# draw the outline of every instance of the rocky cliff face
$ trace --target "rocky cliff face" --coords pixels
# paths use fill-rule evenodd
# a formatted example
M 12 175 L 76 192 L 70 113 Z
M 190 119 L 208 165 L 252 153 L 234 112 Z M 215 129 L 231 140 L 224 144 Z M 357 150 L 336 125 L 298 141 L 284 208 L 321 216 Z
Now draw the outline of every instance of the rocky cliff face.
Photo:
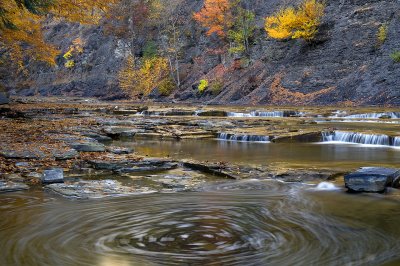
M 210 51 L 216 41 L 206 37 L 191 19 L 191 14 L 202 6 L 202 1 L 187 1 L 187 22 L 182 59 L 182 86 L 167 97 L 162 97 L 153 92 L 152 99 L 158 101 L 196 102 L 218 104 L 266 104 L 289 105 L 330 104 L 370 105 L 381 104 L 400 105 L 400 63 L 396 63 L 389 55 L 400 48 L 400 2 L 396 0 L 356 0 L 326 1 L 326 12 L 315 44 L 310 45 L 301 40 L 293 40 L 282 42 L 268 39 L 263 28 L 263 19 L 281 7 L 282 2 L 277 0 L 260 1 L 253 0 L 252 6 L 256 14 L 258 29 L 252 45 L 250 58 L 235 58 L 228 55 L 216 55 Z M 102 26 L 88 27 L 52 22 L 47 25 L 47 39 L 65 52 L 74 38 L 80 37 L 85 40 L 84 50 L 73 69 L 65 69 L 60 56 L 58 69 L 38 67 L 31 73 L 32 80 L 18 92 L 23 94 L 62 95 L 93 96 L 107 98 L 125 97 L 123 93 L 118 87 L 117 74 L 130 50 L 126 41 L 109 34 L 104 35 Z M 203 78 L 221 80 L 222 90 L 217 93 L 206 92 L 200 95 L 197 91 L 197 83 Z M 378 29 L 384 23 L 388 24 L 387 40 L 381 45 L 378 44 L 377 35 Z M 11 87 L 16 85 L 10 81 Z

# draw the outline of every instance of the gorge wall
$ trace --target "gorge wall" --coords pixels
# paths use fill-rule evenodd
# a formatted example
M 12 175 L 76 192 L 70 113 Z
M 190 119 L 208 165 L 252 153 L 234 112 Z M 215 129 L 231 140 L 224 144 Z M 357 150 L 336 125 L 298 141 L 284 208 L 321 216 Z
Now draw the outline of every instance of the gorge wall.
M 400 63 L 396 63 L 389 55 L 395 51 L 400 50 L 400 2 L 396 0 L 327 0 L 325 14 L 315 42 L 311 45 L 302 40 L 278 41 L 268 38 L 263 28 L 265 17 L 280 9 L 283 1 L 273 0 L 264 1 L 252 0 L 250 4 L 256 15 L 257 29 L 251 41 L 250 54 L 248 58 L 215 53 L 220 45 L 215 37 L 204 36 L 205 29 L 192 20 L 192 13 L 199 10 L 204 1 L 181 0 L 179 12 L 183 12 L 186 20 L 180 31 L 184 32 L 180 60 L 182 85 L 168 96 L 161 96 L 155 91 L 149 95 L 149 99 L 154 101 L 221 104 L 317 105 L 334 104 L 357 105 L 400 105 Z M 83 52 L 72 69 L 65 69 L 62 56 L 58 60 L 58 67 L 51 68 L 38 64 L 33 64 L 30 68 L 29 78 L 10 79 L 6 82 L 9 92 L 24 95 L 55 95 L 97 97 L 108 99 L 126 98 L 126 94 L 118 86 L 118 73 L 130 52 L 141 56 L 145 41 L 151 36 L 158 45 L 157 28 L 150 28 L 138 35 L 123 39 L 112 32 L 105 32 L 105 23 L 95 26 L 85 26 L 49 20 L 46 26 L 46 39 L 55 45 L 63 52 L 67 51 L 73 40 L 79 37 L 84 40 Z M 221 90 L 216 93 L 207 92 L 198 94 L 197 85 L 201 79 L 218 79 L 221 83 Z M 383 44 L 378 45 L 377 34 L 379 27 L 386 23 L 388 27 L 387 38 Z

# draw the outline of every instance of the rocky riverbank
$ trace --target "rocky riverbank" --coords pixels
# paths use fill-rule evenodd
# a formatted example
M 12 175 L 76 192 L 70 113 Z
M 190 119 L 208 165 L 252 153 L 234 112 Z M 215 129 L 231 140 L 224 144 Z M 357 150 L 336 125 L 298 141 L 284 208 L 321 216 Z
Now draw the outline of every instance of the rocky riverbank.
M 184 160 L 171 157 L 153 158 L 136 152 L 130 148 L 114 145 L 124 141 L 167 139 L 178 142 L 186 139 L 196 141 L 219 138 L 227 141 L 288 143 L 295 142 L 320 142 L 324 140 L 324 132 L 330 132 L 336 129 L 360 130 L 360 121 L 341 123 L 345 116 L 338 116 L 338 110 L 322 108 L 295 109 L 291 108 L 274 110 L 267 108 L 257 109 L 248 107 L 182 106 L 176 107 L 136 104 L 125 102 L 100 102 L 90 99 L 65 99 L 49 98 L 42 101 L 33 98 L 15 99 L 11 104 L 0 106 L 0 136 L 1 140 L 0 155 L 0 191 L 15 191 L 35 186 L 42 187 L 68 197 L 91 198 L 149 192 L 166 191 L 199 190 L 208 181 L 251 178 L 278 179 L 288 182 L 311 182 L 333 180 L 355 169 L 351 167 L 340 170 L 327 167 L 317 168 L 312 164 L 294 168 L 278 166 L 266 162 L 261 165 L 245 165 L 219 161 L 200 161 L 189 158 Z M 394 138 L 398 131 L 397 117 L 381 116 L 366 131 L 372 134 L 387 134 Z M 351 111 L 341 110 L 341 114 L 352 115 Z M 355 110 L 359 113 L 375 111 L 375 110 Z M 58 169 L 55 177 L 51 169 Z M 393 110 L 384 110 L 388 113 Z

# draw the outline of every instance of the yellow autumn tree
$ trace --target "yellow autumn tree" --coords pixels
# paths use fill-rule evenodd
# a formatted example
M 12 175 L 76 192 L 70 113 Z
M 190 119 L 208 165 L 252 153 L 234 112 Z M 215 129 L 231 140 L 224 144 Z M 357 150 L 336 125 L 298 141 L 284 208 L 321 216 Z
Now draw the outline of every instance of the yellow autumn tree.
M 290 7 L 282 9 L 273 15 L 265 19 L 265 29 L 269 37 L 276 39 L 303 39 L 307 41 L 312 41 L 315 37 L 324 14 L 325 4 L 315 0 L 305 0 L 298 8 Z
M 65 19 L 74 22 L 78 22 L 82 24 L 96 24 L 101 19 L 105 12 L 109 9 L 111 5 L 119 1 L 117 0 L 106 0 L 108 1 L 100 0 L 56 0 L 55 4 L 51 5 L 49 12 L 54 15 Z
M 54 18 L 60 18 L 69 21 L 84 23 L 97 23 L 101 16 L 108 8 L 112 4 L 119 0 L 104 1 L 98 0 L 26 0 L 22 1 L 18 0 L 7 0 L 5 1 L 0 1 L 0 48 L 2 52 L 2 56 L 1 60 L 5 60 L 5 54 L 10 63 L 16 63 L 21 69 L 23 66 L 24 58 L 29 58 L 38 61 L 46 62 L 51 65 L 55 64 L 54 57 L 60 52 L 55 48 L 43 40 L 42 24 L 43 20 L 47 14 L 51 14 Z
M 142 63 L 141 63 L 140 67 L 136 67 L 135 63 L 135 59 L 133 56 L 129 56 L 126 61 L 124 67 L 119 71 L 118 76 L 119 84 L 121 89 L 122 89 L 130 95 L 135 96 L 139 94 L 147 95 L 155 88 L 161 88 L 165 90 L 167 86 L 171 86 L 171 79 L 169 75 L 169 69 L 168 60 L 165 58 L 156 56 L 148 58 L 144 58 Z
M 35 60 L 46 62 L 50 64 L 54 64 L 54 59 L 58 52 L 54 47 L 48 45 L 42 38 L 41 21 L 41 16 L 32 12 L 22 5 L 18 5 L 16 1 L 11 0 L 7 1 L 0 1 L 0 8 L 1 14 L 0 23 L 0 48 L 9 55 L 9 60 L 17 63 L 21 68 L 22 66 L 24 56 L 28 55 Z

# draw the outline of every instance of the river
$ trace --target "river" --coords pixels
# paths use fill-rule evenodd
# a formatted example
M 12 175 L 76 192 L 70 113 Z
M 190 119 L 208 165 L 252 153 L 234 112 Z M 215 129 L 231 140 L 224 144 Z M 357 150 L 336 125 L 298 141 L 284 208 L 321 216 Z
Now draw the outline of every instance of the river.
M 200 191 L 192 192 L 158 193 L 94 200 L 69 200 L 39 189 L 23 192 L 0 194 L 0 265 L 224 265 L 398 265 L 400 255 L 400 217 L 399 200 L 385 195 L 357 195 L 345 193 L 340 184 L 332 190 L 319 190 L 309 184 L 280 182 L 275 180 L 251 180 L 210 182 Z M 139 154 L 153 156 L 169 156 L 176 159 L 184 158 L 254 164 L 285 163 L 294 166 L 316 165 L 338 167 L 352 167 L 367 163 L 395 165 L 400 160 L 400 152 L 393 148 L 367 147 L 355 145 L 246 143 L 237 143 L 213 140 L 197 141 L 147 141 L 118 143 L 127 146 L 133 146 Z

